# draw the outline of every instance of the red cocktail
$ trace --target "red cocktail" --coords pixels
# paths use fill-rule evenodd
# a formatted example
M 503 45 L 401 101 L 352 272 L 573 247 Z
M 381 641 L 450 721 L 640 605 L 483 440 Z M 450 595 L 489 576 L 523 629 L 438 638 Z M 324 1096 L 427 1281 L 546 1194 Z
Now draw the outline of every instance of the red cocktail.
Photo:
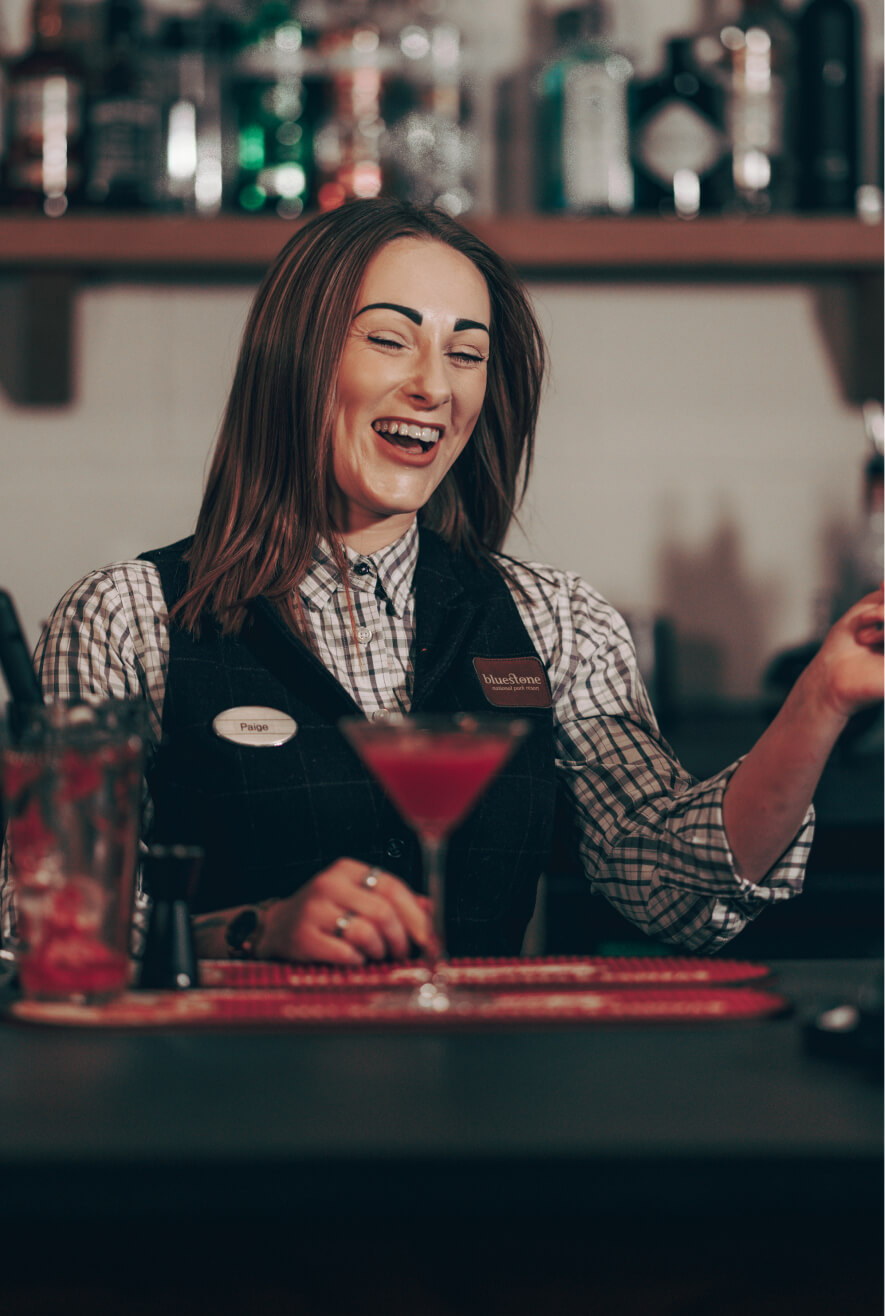
M 453 999 L 445 980 L 444 860 L 447 838 L 468 812 L 529 729 L 527 720 L 460 714 L 419 717 L 395 716 L 376 722 L 353 718 L 341 721 L 341 730 L 407 823 L 414 829 L 421 844 L 426 893 L 432 901 L 435 931 L 440 949 L 430 968 L 429 981 L 416 993 L 415 1004 L 421 1009 L 447 1010 Z
M 450 832 L 467 813 L 477 797 L 503 764 L 511 750 L 512 738 L 480 733 L 469 736 L 439 732 L 432 735 L 405 732 L 394 739 L 364 740 L 360 748 L 363 760 L 380 782 L 403 817 L 413 828 L 428 835 L 443 836 Z

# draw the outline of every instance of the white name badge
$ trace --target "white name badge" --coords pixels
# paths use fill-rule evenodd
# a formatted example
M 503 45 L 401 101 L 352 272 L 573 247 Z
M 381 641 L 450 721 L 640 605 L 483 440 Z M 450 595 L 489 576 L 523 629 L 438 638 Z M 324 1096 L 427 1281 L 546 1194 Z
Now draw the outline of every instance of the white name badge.
M 281 745 L 292 739 L 297 730 L 297 724 L 292 718 L 280 710 L 259 706 L 240 706 L 221 711 L 213 720 L 212 725 L 215 735 L 235 743 L 256 747 Z

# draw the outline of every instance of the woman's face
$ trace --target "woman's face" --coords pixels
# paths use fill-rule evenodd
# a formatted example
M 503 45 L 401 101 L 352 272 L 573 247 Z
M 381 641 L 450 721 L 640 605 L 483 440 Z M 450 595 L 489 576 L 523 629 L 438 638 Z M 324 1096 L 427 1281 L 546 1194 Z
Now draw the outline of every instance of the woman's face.
M 337 410 L 333 438 L 333 469 L 339 497 L 335 510 L 336 523 L 346 542 L 361 552 L 370 552 L 398 539 L 436 489 L 469 440 L 484 400 L 489 349 L 490 302 L 485 280 L 470 260 L 442 243 L 411 238 L 394 239 L 375 256 L 366 270 L 340 363 L 337 384 Z

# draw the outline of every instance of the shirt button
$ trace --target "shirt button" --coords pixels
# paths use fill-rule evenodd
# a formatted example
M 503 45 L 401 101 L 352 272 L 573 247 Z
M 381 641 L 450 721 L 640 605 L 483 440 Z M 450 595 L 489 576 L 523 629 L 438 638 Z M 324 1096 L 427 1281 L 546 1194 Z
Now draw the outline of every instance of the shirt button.
M 386 720 L 389 715 L 389 710 L 385 709 L 377 709 L 372 711 L 369 719 L 373 722 L 380 722 Z
M 356 633 L 358 642 L 363 645 L 368 644 L 372 637 L 373 632 L 370 628 L 364 627 L 358 628 Z
M 371 566 L 368 562 L 361 560 L 354 565 L 353 570 L 354 574 L 361 576 L 367 576 L 371 571 Z
M 388 840 L 386 851 L 387 856 L 391 858 L 398 858 L 402 856 L 404 849 L 403 841 L 398 838 L 393 837 Z

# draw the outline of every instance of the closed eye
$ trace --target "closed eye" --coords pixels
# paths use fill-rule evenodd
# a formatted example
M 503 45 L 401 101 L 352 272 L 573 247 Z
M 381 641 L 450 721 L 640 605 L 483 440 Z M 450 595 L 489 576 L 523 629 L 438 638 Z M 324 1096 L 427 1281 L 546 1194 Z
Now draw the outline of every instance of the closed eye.
M 368 335 L 368 341 L 380 346 L 387 348 L 392 348 L 397 349 L 405 347 L 405 344 L 395 340 L 391 340 L 375 335 Z
M 454 351 L 449 354 L 451 358 L 462 364 L 473 366 L 481 365 L 486 359 L 484 356 L 462 351 Z

